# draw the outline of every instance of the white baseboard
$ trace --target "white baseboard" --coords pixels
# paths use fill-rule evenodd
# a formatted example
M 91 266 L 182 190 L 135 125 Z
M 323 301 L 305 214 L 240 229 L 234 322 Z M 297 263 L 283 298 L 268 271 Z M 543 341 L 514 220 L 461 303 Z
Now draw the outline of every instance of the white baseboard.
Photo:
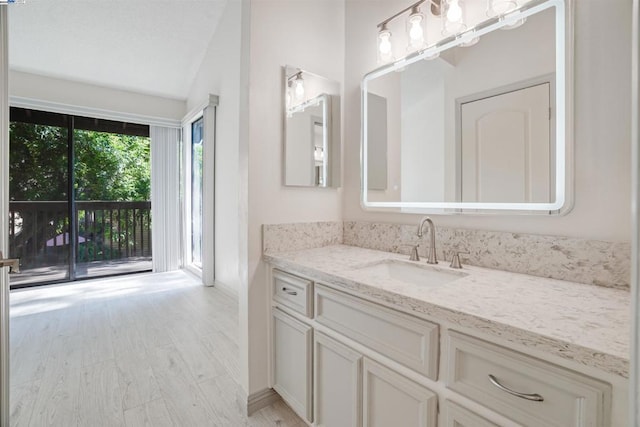
M 257 411 L 263 408 L 271 405 L 282 399 L 274 390 L 270 388 L 265 389 L 252 394 L 247 397 L 247 401 L 246 412 L 247 416 L 250 416 Z
M 238 292 L 237 288 L 231 286 L 225 283 L 218 281 L 216 281 L 212 284 L 205 284 L 205 286 L 211 286 L 215 287 L 232 296 L 235 298 L 238 298 Z

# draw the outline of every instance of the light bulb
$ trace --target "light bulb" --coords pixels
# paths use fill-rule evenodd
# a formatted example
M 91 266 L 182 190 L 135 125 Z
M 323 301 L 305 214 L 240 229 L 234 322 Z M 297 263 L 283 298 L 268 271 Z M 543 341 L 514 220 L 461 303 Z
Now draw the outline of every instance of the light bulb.
M 295 95 L 297 100 L 301 100 L 304 96 L 305 91 L 304 86 L 303 79 L 299 76 L 295 81 Z
M 388 55 L 391 51 L 391 44 L 390 39 L 391 33 L 387 31 L 388 32 L 384 32 L 380 33 L 379 38 L 379 50 L 382 55 Z
M 423 41 L 423 29 L 421 24 L 423 19 L 421 15 L 415 15 L 411 16 L 409 20 L 410 24 L 409 36 L 412 41 Z
M 448 21 L 454 22 L 458 22 L 462 17 L 462 9 L 460 5 L 459 4 L 459 0 L 451 0 L 449 4 L 449 5 L 446 16 Z

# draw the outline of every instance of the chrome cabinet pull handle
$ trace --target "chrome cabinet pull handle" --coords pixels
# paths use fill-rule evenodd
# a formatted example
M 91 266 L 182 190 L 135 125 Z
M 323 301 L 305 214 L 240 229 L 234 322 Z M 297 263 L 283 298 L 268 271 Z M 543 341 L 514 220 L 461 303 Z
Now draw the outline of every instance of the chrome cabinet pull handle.
M 296 296 L 297 294 L 297 292 L 296 291 L 292 291 L 285 287 L 282 287 L 282 291 L 288 294 L 289 295 Z
M 541 402 L 545 399 L 540 395 L 536 393 L 530 394 L 518 392 L 510 389 L 502 385 L 497 379 L 494 375 L 490 374 L 488 376 L 490 381 L 493 385 L 501 390 L 506 392 L 514 396 L 527 400 Z

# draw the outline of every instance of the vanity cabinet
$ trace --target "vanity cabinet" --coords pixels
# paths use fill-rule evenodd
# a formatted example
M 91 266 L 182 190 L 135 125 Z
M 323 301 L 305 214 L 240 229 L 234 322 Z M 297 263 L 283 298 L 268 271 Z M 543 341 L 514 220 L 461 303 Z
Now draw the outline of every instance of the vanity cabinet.
M 273 389 L 278 392 L 297 413 L 309 422 L 313 422 L 312 413 L 312 337 L 313 331 L 311 326 L 305 324 L 276 308 L 273 312 Z
M 449 388 L 496 411 L 525 426 L 586 426 L 597 427 L 607 425 L 609 416 L 607 408 L 610 406 L 611 386 L 602 382 L 494 344 L 450 330 L 446 337 L 446 356 L 450 362 L 445 380 Z
M 437 394 L 386 367 L 365 357 L 363 365 L 363 417 L 364 425 L 369 427 L 404 426 L 437 427 Z
M 498 425 L 491 422 L 469 410 L 453 402 L 446 400 L 442 406 L 442 427 L 499 427 Z
M 271 274 L 273 326 L 272 386 L 297 413 L 313 426 L 348 427 L 372 426 L 435 427 L 491 427 L 516 424 L 533 427 L 611 427 L 612 386 L 606 382 L 456 330 L 450 324 L 423 319 L 364 299 L 310 279 L 274 269 Z M 464 402 L 475 410 L 466 409 Z
M 317 331 L 314 338 L 314 399 L 315 425 L 319 427 L 358 427 L 362 425 L 361 393 L 362 381 L 362 373 L 361 369 L 362 355 L 343 344 Z
M 273 271 L 272 290 L 273 300 L 278 303 L 299 313 L 307 317 L 311 317 L 313 313 L 313 281 L 275 269 Z
M 317 322 L 330 328 L 400 363 L 433 380 L 437 380 L 438 358 L 438 325 L 415 317 L 368 302 L 322 285 L 316 285 L 315 290 L 315 317 Z

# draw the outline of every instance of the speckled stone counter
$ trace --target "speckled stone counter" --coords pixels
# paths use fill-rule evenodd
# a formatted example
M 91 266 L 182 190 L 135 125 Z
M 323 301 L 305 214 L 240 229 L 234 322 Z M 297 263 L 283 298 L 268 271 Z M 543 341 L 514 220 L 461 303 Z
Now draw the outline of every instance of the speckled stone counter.
M 407 261 L 408 256 L 342 245 L 337 245 L 296 251 L 264 254 L 264 260 L 276 267 L 312 277 L 319 281 L 349 289 L 362 295 L 419 315 L 423 314 L 437 319 L 473 329 L 617 375 L 629 378 L 630 295 L 628 291 L 469 266 L 461 270 L 449 270 L 448 263 L 442 262 L 433 268 L 467 274 L 447 284 L 435 287 L 427 287 L 381 278 L 362 270 L 366 266 L 386 259 Z

